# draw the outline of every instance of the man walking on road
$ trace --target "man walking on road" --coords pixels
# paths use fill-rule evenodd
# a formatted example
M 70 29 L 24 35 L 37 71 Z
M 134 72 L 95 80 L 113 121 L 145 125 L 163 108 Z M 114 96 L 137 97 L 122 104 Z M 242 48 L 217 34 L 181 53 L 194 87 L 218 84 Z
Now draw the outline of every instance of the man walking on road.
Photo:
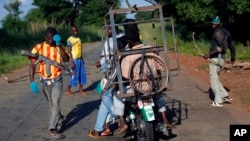
M 62 70 L 55 66 L 48 64 L 48 62 L 42 61 L 41 61 L 39 66 L 40 78 L 42 85 L 42 90 L 46 97 L 49 103 L 51 112 L 49 126 L 50 135 L 55 138 L 60 139 L 66 137 L 58 132 L 62 126 L 63 122 L 63 116 L 61 115 L 60 108 L 60 101 L 62 93 L 63 82 L 62 75 Z M 33 48 L 31 52 L 32 54 L 41 55 L 48 58 L 50 60 L 59 63 L 57 64 L 62 64 L 62 61 L 68 61 L 69 57 L 65 51 L 60 43 L 60 37 L 57 33 L 56 29 L 49 26 L 45 32 L 45 42 L 38 44 Z M 38 87 L 34 79 L 35 72 L 36 66 L 35 62 L 38 60 L 34 58 L 30 58 L 31 62 L 29 70 L 30 76 L 30 84 L 31 90 L 34 94 L 38 92 Z
M 234 64 L 235 60 L 236 51 L 235 50 L 235 46 L 232 44 L 231 37 L 230 33 L 226 29 L 222 27 L 220 20 L 220 19 L 217 15 L 212 21 L 211 23 L 214 31 L 214 33 L 211 40 L 211 45 L 209 53 L 206 54 L 202 57 L 205 59 L 211 58 L 211 61 L 209 65 L 210 77 L 210 82 L 211 88 L 215 96 L 214 101 L 212 101 L 211 106 L 223 107 L 224 106 L 220 103 L 231 101 L 232 99 L 229 95 L 228 93 L 223 86 L 219 79 L 219 73 L 221 69 L 221 66 L 223 66 L 227 49 L 228 47 L 231 53 L 231 63 Z M 216 62 L 218 63 L 213 63 Z

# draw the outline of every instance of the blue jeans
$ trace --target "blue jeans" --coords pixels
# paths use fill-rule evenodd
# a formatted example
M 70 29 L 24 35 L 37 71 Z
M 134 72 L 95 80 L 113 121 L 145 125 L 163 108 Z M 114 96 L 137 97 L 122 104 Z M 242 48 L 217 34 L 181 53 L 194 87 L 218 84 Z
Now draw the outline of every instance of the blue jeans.
M 105 122 L 108 115 L 109 113 L 111 116 L 111 117 L 115 118 L 118 116 L 114 114 L 114 110 L 113 95 L 113 91 L 112 89 L 108 89 L 102 96 L 102 101 L 100 105 L 97 117 L 96 122 L 94 129 L 95 130 L 99 132 L 103 131 Z
M 158 111 L 161 112 L 165 112 L 166 110 L 166 104 L 165 100 L 163 96 L 163 94 L 157 94 L 155 97 L 155 103 L 158 108 Z

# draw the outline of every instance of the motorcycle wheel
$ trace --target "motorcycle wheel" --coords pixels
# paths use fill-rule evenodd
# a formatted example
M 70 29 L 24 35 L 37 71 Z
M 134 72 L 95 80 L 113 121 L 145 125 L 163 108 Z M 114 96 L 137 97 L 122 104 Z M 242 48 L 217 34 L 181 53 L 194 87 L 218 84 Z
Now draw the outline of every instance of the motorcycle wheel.
M 137 141 L 154 141 L 154 133 L 153 126 L 151 122 L 148 122 L 143 119 L 142 115 L 140 115 L 137 117 L 137 121 L 138 129 L 135 136 Z

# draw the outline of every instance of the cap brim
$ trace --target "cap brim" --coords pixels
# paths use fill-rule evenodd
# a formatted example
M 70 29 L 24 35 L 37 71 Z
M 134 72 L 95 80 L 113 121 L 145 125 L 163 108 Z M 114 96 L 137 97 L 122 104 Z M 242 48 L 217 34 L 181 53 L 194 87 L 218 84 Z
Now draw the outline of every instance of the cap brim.
M 221 23 L 210 22 L 212 24 L 219 24 Z

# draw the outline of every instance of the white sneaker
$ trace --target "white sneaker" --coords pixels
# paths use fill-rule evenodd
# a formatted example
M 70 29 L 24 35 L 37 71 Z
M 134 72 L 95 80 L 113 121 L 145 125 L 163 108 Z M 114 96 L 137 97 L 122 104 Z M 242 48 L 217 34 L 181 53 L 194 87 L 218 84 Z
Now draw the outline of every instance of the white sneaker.
M 213 102 L 209 105 L 217 107 L 223 107 L 223 105 L 221 105 L 221 104 L 214 101 L 211 101 Z

